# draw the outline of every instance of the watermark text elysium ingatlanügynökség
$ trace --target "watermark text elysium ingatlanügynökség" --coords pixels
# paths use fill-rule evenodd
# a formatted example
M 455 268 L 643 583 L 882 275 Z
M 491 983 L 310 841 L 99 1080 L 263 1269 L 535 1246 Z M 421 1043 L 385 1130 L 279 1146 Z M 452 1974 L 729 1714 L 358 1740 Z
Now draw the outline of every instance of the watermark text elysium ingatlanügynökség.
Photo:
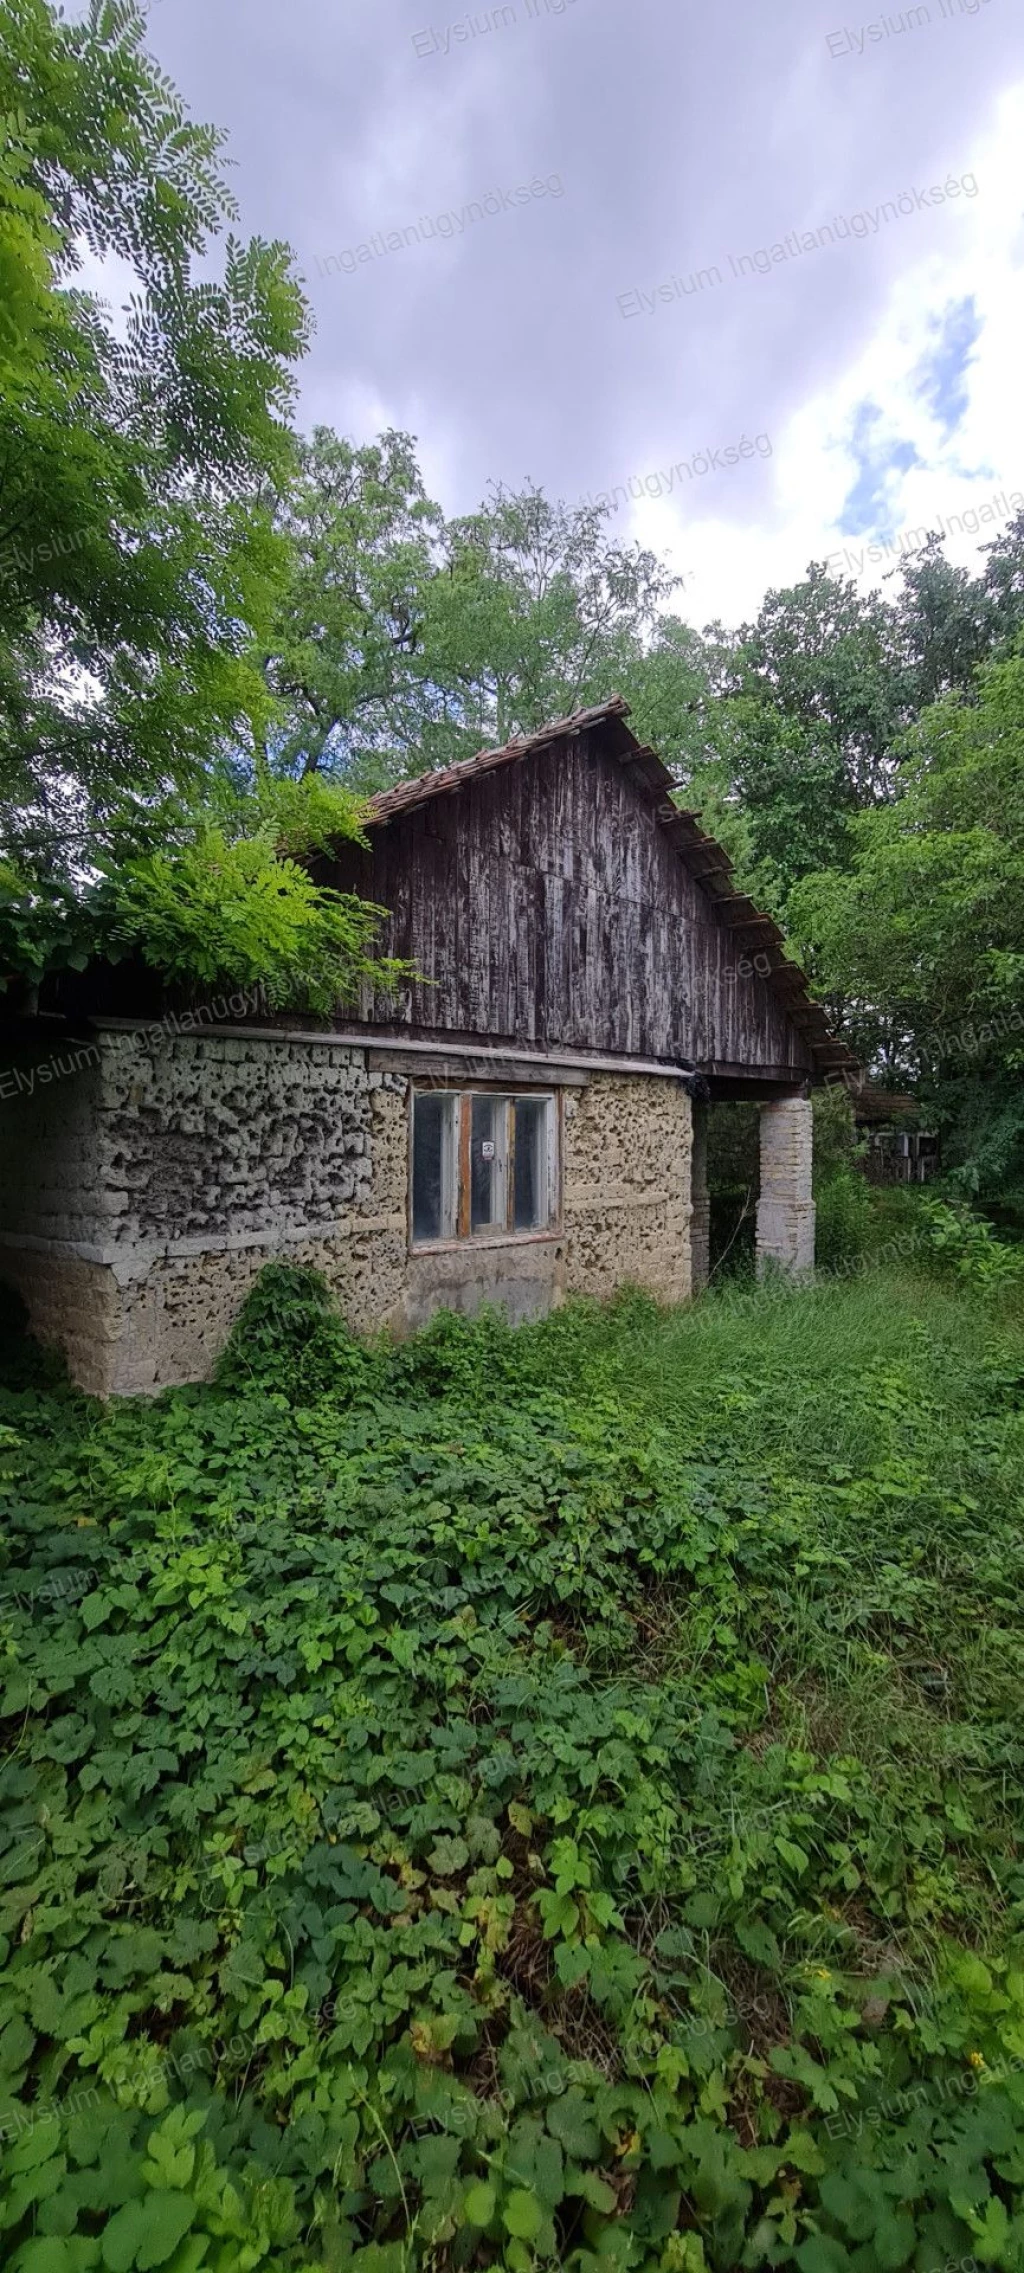
M 377 260 L 438 238 L 448 242 L 464 235 L 467 227 L 525 206 L 548 196 L 557 201 L 565 196 L 565 186 L 558 172 L 506 190 L 489 189 L 481 198 L 468 201 L 458 211 L 451 209 L 436 215 L 421 215 L 418 220 L 386 232 L 378 231 L 368 238 L 316 262 L 318 274 L 323 276 L 340 271 L 350 275 Z
M 939 23 L 977 16 L 982 8 L 990 5 L 992 0 L 933 0 L 938 13 L 933 12 L 933 6 L 922 4 L 896 15 L 883 15 L 867 24 L 840 27 L 825 36 L 829 55 L 836 61 L 854 55 L 861 56 L 870 49 Z
M 645 496 L 655 500 L 672 495 L 678 478 L 680 493 L 684 488 L 684 475 L 688 481 L 703 479 L 710 472 L 725 470 L 757 456 L 765 459 L 773 456 L 773 445 L 769 433 L 763 432 L 752 439 L 744 433 L 738 443 L 699 451 L 690 459 L 682 458 L 665 470 L 653 469 L 645 475 L 630 475 L 627 484 L 619 483 L 612 489 L 586 495 L 580 502 L 587 506 L 602 506 L 612 512 L 618 512 L 620 495 L 623 506 L 641 501 Z
M 578 5 L 578 0 L 519 0 L 518 7 L 508 0 L 503 4 L 467 14 L 457 20 L 440 26 L 428 25 L 412 33 L 412 42 L 417 58 L 426 59 L 439 55 L 446 57 L 482 38 L 518 27 L 522 23 L 538 22 L 546 17 L 559 18 Z
M 980 192 L 976 175 L 971 171 L 925 189 L 902 190 L 897 197 L 850 214 L 838 214 L 814 230 L 795 229 L 782 238 L 748 252 L 726 255 L 732 276 L 725 276 L 719 263 L 692 272 L 687 279 L 677 274 L 645 290 L 636 288 L 616 296 L 620 315 L 625 321 L 644 314 L 653 316 L 661 306 L 750 277 L 770 275 L 774 269 L 853 238 L 864 241 L 879 234 L 880 229 L 963 196 L 972 201 Z

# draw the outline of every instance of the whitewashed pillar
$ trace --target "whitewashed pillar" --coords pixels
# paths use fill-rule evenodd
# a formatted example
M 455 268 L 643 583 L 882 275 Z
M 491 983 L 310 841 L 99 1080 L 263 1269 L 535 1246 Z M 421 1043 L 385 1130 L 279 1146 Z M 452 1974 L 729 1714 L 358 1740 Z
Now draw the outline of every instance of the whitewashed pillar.
M 795 1276 L 813 1270 L 815 1254 L 815 1208 L 812 1195 L 813 1125 L 811 1100 L 794 1097 L 763 1105 L 760 1109 L 760 1196 L 758 1201 L 756 1251 L 759 1274 L 769 1262 Z

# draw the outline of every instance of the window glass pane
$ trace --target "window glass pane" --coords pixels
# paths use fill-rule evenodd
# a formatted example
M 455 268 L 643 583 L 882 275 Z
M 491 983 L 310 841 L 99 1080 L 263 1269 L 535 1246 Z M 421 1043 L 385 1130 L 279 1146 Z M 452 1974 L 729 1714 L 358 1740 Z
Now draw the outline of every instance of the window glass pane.
M 471 1194 L 471 1231 L 476 1231 L 490 1227 L 498 1220 L 499 1148 L 498 1142 L 501 1117 L 506 1111 L 505 1101 L 484 1095 L 472 1097 L 472 1112 L 470 1166 Z
M 547 1222 L 546 1170 L 545 1141 L 547 1105 L 544 1099 L 522 1097 L 514 1101 L 515 1127 L 514 1225 L 517 1232 L 538 1228 Z
M 412 1200 L 413 1237 L 416 1241 L 436 1240 L 451 1234 L 449 1197 L 451 1186 L 454 1099 L 449 1093 L 416 1095 L 414 1102 Z

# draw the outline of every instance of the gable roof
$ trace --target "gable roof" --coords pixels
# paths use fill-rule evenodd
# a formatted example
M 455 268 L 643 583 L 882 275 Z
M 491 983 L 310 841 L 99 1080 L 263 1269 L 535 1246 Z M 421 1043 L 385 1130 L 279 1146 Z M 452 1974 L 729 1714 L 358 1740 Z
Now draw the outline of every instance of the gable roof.
M 639 743 L 626 722 L 631 710 L 625 698 L 614 694 L 604 703 L 546 725 L 536 733 L 402 783 L 370 800 L 364 824 L 372 832 L 436 799 L 451 796 L 486 773 L 516 763 L 548 747 L 594 733 L 652 805 L 657 823 L 669 838 L 676 853 L 714 907 L 721 921 L 736 935 L 739 951 L 766 957 L 770 966 L 765 978 L 792 1024 L 803 1034 L 820 1077 L 833 1077 L 858 1069 L 858 1061 L 844 1043 L 831 1034 L 824 1008 L 812 999 L 806 974 L 786 956 L 783 936 L 776 923 L 735 887 L 733 866 L 723 847 L 704 831 L 695 812 L 681 810 L 673 801 L 674 779 L 653 749 Z

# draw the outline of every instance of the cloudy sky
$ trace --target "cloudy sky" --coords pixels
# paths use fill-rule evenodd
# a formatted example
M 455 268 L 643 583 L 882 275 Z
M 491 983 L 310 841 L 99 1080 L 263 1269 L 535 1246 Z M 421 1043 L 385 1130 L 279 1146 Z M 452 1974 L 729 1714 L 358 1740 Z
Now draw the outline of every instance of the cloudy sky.
M 226 126 L 246 230 L 291 241 L 315 311 L 316 335 L 303 375 L 301 422 L 326 421 L 361 441 L 390 423 L 415 433 L 428 484 L 449 512 L 473 509 L 491 481 L 532 479 L 568 501 L 618 490 L 616 530 L 654 545 L 687 580 L 680 610 L 697 624 L 752 614 L 767 586 L 797 576 L 814 556 L 877 584 L 906 530 L 970 515 L 948 549 L 968 560 L 1024 494 L 1024 11 L 1019 0 L 940 0 L 879 14 L 831 0 L 510 0 L 461 12 L 454 1 L 332 0 L 152 0 L 149 40 L 196 114 Z

